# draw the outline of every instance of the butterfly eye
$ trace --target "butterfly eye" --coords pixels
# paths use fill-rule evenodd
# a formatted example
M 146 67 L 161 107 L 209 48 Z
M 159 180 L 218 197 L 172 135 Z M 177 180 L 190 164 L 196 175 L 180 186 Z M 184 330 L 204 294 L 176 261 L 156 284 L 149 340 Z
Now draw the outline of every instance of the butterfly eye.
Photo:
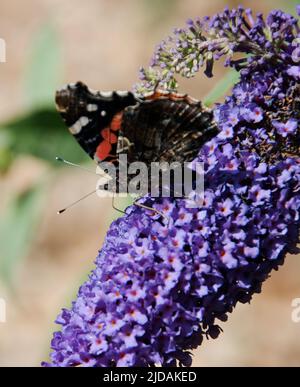
M 100 114 L 101 114 L 102 117 L 105 117 L 107 113 L 105 110 L 102 110 Z

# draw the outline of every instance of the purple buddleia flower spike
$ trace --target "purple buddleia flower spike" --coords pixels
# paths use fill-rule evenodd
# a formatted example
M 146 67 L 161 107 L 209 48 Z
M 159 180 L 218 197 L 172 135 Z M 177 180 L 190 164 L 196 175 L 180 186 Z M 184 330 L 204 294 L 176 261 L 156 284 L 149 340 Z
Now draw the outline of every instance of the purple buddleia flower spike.
M 205 172 L 205 190 L 200 208 L 190 208 L 184 199 L 162 199 L 144 198 L 143 202 L 165 214 L 170 221 L 137 206 L 129 207 L 123 217 L 112 223 L 96 262 L 96 267 L 80 290 L 70 310 L 63 310 L 57 320 L 63 329 L 53 335 L 51 362 L 43 364 L 50 366 L 87 366 L 91 367 L 114 366 L 191 365 L 190 351 L 201 344 L 203 337 L 217 338 L 221 330 L 217 321 L 224 321 L 238 302 L 249 302 L 273 269 L 277 269 L 288 252 L 295 252 L 300 227 L 300 98 L 296 70 L 290 70 L 297 61 L 300 35 L 296 19 L 280 11 L 272 11 L 265 21 L 260 14 L 255 19 L 250 11 L 228 10 L 209 19 L 188 21 L 186 30 L 177 29 L 175 33 L 176 46 L 171 53 L 168 41 L 157 48 L 153 63 L 154 68 L 141 71 L 142 83 L 140 90 L 160 80 L 165 87 L 176 86 L 175 73 L 190 77 L 200 64 L 212 59 L 212 55 L 225 56 L 241 73 L 240 81 L 235 85 L 232 95 L 215 108 L 215 120 L 221 130 L 219 135 L 203 146 L 196 161 L 204 162 Z M 235 64 L 231 58 L 234 51 L 250 52 L 243 63 Z M 166 66 L 161 72 L 155 67 L 163 62 Z

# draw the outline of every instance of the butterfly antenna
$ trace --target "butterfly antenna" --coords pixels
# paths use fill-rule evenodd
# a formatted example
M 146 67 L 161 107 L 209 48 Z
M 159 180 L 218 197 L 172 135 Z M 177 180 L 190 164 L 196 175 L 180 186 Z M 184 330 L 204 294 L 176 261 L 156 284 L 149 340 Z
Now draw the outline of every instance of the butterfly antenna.
M 108 178 L 106 177 L 108 176 L 104 173 L 100 173 L 93 171 L 90 169 L 84 167 L 78 164 L 76 164 L 72 162 L 66 160 L 61 157 L 57 156 L 55 160 L 63 163 L 69 166 L 75 167 L 90 173 L 94 175 L 97 175 Z
M 83 170 L 93 174 L 95 175 L 96 174 L 95 171 L 93 171 L 80 165 L 76 164 L 66 160 L 61 157 L 57 156 L 55 160 L 65 164 L 69 166 L 76 167 Z
M 95 172 L 78 164 L 68 161 L 61 157 L 57 156 L 55 160 L 63 163 L 69 166 L 75 167 L 85 171 L 93 174 L 94 175 L 98 175 L 107 178 L 107 176 L 108 175 Z M 72 207 L 90 196 L 97 192 L 98 189 L 96 189 L 77 200 L 66 207 L 58 211 L 57 210 L 57 214 L 61 214 L 65 212 L 68 209 Z
M 97 192 L 97 189 L 85 195 L 79 199 L 62 209 L 57 212 L 57 214 L 61 214 L 63 213 L 70 208 L 74 206 L 85 199 L 94 194 Z

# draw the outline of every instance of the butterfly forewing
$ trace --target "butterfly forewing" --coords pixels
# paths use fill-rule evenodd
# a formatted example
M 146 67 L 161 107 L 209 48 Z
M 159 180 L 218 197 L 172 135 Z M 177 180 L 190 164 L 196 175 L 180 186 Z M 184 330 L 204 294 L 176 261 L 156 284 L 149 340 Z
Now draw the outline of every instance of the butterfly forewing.
M 136 104 L 135 96 L 130 92 L 102 92 L 91 91 L 87 86 L 80 82 L 68 85 L 56 93 L 56 101 L 57 107 L 62 117 L 70 131 L 84 150 L 97 162 L 113 160 L 116 158 L 117 141 L 122 117 L 122 112 L 127 106 Z

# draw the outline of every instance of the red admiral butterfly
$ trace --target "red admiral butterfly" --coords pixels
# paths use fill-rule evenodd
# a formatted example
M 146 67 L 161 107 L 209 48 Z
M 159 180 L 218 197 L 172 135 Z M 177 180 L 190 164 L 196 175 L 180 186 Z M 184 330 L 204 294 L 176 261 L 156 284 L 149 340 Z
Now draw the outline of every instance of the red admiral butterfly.
M 90 90 L 87 86 L 79 82 L 67 86 L 57 92 L 56 97 L 57 108 L 70 131 L 81 146 L 97 163 L 108 161 L 118 166 L 118 155 L 126 153 L 128 162 L 141 161 L 149 167 L 151 162 L 185 162 L 192 161 L 197 155 L 202 145 L 217 134 L 218 130 L 213 121 L 213 115 L 210 110 L 202 106 L 201 102 L 186 95 L 157 90 L 140 98 L 133 93 L 126 91 L 102 92 Z

